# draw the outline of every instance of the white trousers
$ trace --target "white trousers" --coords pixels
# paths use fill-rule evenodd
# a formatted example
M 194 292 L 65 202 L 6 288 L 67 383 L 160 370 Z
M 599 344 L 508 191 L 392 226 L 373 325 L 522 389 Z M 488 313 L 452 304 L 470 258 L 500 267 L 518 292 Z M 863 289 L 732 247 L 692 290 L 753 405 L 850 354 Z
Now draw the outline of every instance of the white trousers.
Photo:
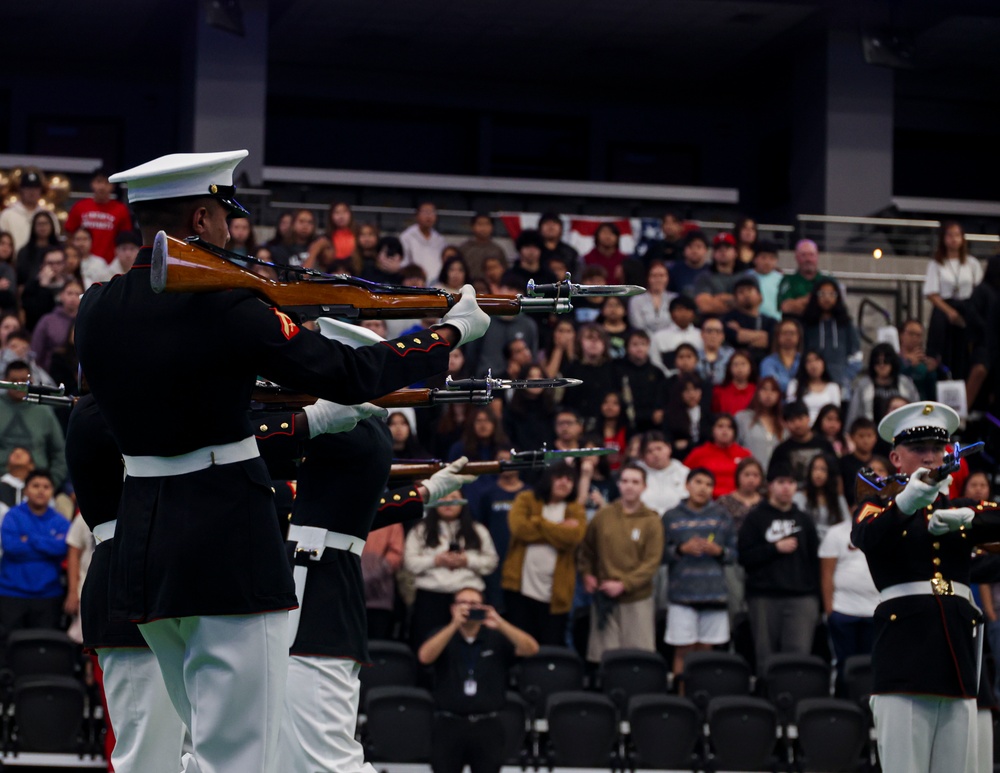
M 879 752 L 883 773 L 963 773 L 976 771 L 978 759 L 978 722 L 976 701 L 972 699 L 945 698 L 934 696 L 889 695 L 873 695 L 871 699 Z
M 281 756 L 286 773 L 376 773 L 376 768 L 365 762 L 363 747 L 355 738 L 360 694 L 359 663 L 345 658 L 290 656 L 289 660 L 288 677 L 282 728 Z
M 104 684 L 110 724 L 115 736 L 115 745 L 112 754 L 112 763 L 116 773 L 177 773 L 181 768 L 181 755 L 185 729 L 170 700 L 156 658 L 150 650 L 143 648 L 98 648 L 97 653 L 100 666 L 104 674 Z
M 978 759 L 976 769 L 980 773 L 993 773 L 994 766 L 993 755 L 993 721 L 992 712 L 988 709 L 978 709 L 977 714 L 978 729 L 977 734 L 977 755 Z
M 189 728 L 193 750 L 184 770 L 190 773 L 279 773 L 278 743 L 287 669 L 287 611 L 280 611 L 254 615 L 169 618 L 139 625 L 140 630 L 156 657 L 171 701 L 177 713 Z

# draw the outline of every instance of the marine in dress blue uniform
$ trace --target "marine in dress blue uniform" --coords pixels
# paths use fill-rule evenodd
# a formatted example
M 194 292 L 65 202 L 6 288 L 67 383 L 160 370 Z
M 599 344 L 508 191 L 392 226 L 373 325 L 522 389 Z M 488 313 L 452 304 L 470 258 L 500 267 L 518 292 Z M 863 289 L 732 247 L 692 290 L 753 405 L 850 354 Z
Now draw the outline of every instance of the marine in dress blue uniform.
M 982 639 L 982 614 L 973 601 L 969 588 L 973 546 L 1000 538 L 1000 517 L 996 503 L 947 499 L 950 477 L 936 484 L 921 481 L 920 474 L 941 464 L 946 442 L 958 427 L 959 417 L 950 407 L 934 402 L 917 402 L 890 412 L 879 425 L 880 436 L 895 445 L 890 457 L 899 470 L 910 477 L 905 489 L 886 501 L 874 496 L 862 501 L 855 511 L 851 542 L 864 551 L 881 601 L 875 612 L 873 708 L 881 762 L 884 773 L 948 772 L 974 769 L 976 758 L 976 703 Z
M 77 321 L 76 340 L 82 368 L 124 459 L 127 472 L 110 565 L 111 615 L 137 622 L 156 656 L 175 709 L 191 730 L 194 753 L 188 770 L 248 772 L 279 770 L 277 746 L 287 662 L 287 611 L 297 604 L 266 468 L 260 458 L 246 409 L 258 373 L 282 385 L 350 406 L 446 369 L 451 344 L 482 335 L 484 329 L 471 287 L 445 319 L 443 327 L 355 351 L 299 327 L 288 316 L 243 290 L 198 294 L 154 294 L 149 282 L 150 249 L 143 249 L 129 273 L 93 287 L 84 295 Z M 111 178 L 129 184 L 129 200 L 135 205 L 147 244 L 160 229 L 177 238 L 198 237 L 219 246 L 228 239 L 227 213 L 242 210 L 233 197 L 232 172 L 247 151 L 208 154 L 177 154 L 160 158 Z

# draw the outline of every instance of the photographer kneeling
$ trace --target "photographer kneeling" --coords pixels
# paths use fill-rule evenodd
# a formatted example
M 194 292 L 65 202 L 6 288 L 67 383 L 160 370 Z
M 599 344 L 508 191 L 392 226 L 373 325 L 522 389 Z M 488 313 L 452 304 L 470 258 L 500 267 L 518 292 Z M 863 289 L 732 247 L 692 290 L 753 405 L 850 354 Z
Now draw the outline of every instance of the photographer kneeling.
M 496 773 L 502 766 L 504 732 L 498 713 L 504 705 L 509 666 L 515 657 L 526 657 L 538 653 L 538 643 L 531 636 L 507 622 L 491 606 L 483 604 L 483 595 L 478 589 L 466 588 L 455 593 L 451 622 L 425 641 L 418 651 L 418 659 L 422 665 L 434 665 L 434 700 L 437 711 L 433 730 L 431 763 L 434 773 L 460 773 L 467 763 L 473 773 Z

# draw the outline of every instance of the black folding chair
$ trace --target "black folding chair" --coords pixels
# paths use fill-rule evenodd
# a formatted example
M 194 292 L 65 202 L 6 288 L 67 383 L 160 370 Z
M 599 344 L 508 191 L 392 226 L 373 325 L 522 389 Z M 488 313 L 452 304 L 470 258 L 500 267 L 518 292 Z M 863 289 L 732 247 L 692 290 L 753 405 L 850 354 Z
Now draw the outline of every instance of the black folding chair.
M 646 694 L 633 697 L 628 704 L 628 721 L 630 730 L 631 752 L 629 760 L 631 767 L 643 769 L 698 769 L 701 761 L 697 751 L 703 735 L 702 722 L 699 710 L 690 700 L 679 696 Z
M 379 762 L 427 762 L 430 758 L 434 705 L 430 693 L 420 688 L 380 686 L 371 688 L 367 693 L 365 704 L 366 723 L 364 736 L 367 758 Z

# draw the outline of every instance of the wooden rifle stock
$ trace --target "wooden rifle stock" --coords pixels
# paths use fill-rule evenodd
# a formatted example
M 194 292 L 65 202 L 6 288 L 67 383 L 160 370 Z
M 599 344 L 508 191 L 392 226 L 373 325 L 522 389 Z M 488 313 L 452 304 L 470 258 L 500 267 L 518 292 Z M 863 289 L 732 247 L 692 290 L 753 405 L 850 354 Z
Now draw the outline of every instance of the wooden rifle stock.
M 429 389 L 402 389 L 373 400 L 371 402 L 384 408 L 423 407 L 434 405 L 433 390 Z M 257 388 L 252 395 L 252 401 L 265 405 L 280 406 L 284 408 L 297 409 L 313 404 L 318 401 L 316 397 L 297 392 L 287 391 L 273 391 Z
M 401 288 L 395 293 L 392 288 L 376 285 L 369 287 L 326 280 L 291 282 L 278 281 L 261 275 L 199 245 L 163 235 L 161 251 L 159 241 L 154 247 L 151 282 L 155 291 L 200 293 L 234 289 L 248 289 L 277 306 L 332 306 L 331 313 L 368 319 L 412 319 L 424 316 L 442 317 L 461 297 L 445 291 L 412 292 L 412 288 Z M 477 304 L 489 315 L 511 316 L 520 313 L 522 304 L 519 296 L 491 295 L 477 295 Z
M 392 463 L 389 479 L 409 479 L 414 480 L 427 478 L 445 467 L 447 462 L 430 462 L 426 463 Z M 503 472 L 502 461 L 470 461 L 461 469 L 460 474 L 476 475 L 497 474 Z

